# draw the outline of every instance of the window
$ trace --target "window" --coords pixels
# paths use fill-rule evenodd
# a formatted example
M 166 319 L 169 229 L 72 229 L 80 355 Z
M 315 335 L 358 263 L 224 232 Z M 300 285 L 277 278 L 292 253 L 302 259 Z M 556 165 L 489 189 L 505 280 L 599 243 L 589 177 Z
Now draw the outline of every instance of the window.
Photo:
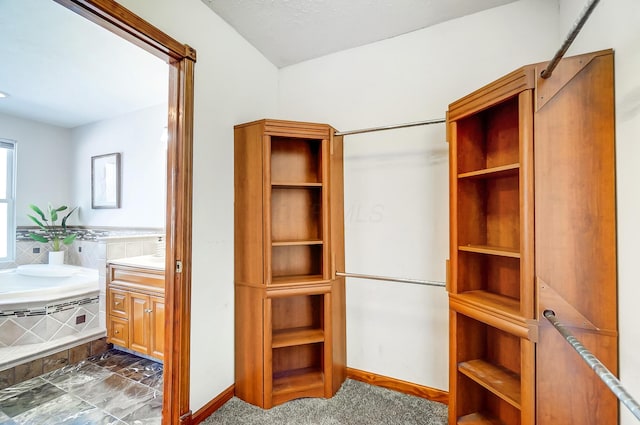
M 15 244 L 16 239 L 15 232 L 15 147 L 15 141 L 0 139 L 0 261 L 12 261 L 15 256 Z

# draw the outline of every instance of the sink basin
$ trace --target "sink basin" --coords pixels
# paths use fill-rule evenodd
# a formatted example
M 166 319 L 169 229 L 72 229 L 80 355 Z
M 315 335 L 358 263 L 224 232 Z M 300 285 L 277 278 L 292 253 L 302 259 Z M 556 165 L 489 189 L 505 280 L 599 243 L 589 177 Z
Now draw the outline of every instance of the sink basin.
M 162 256 L 148 255 L 142 255 L 144 256 L 131 257 L 118 259 L 114 260 L 110 260 L 110 263 L 129 266 L 137 267 L 154 269 L 159 270 L 164 270 L 165 267 L 166 257 Z

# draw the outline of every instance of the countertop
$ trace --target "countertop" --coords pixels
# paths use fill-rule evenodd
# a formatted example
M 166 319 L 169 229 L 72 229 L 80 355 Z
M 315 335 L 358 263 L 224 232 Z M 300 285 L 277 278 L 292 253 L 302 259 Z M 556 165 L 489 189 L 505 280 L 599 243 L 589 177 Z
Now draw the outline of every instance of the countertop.
M 166 260 L 164 256 L 161 257 L 153 255 L 144 255 L 142 256 L 130 257 L 112 260 L 109 260 L 108 263 L 118 265 L 137 267 L 155 270 L 165 270 L 165 262 Z

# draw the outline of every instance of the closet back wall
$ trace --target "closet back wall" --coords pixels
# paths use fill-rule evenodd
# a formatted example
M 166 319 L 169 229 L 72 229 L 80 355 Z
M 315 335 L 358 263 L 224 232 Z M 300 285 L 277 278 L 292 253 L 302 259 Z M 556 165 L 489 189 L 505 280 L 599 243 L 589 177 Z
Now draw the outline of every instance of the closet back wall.
M 280 73 L 279 115 L 288 119 L 326 122 L 340 130 L 346 130 L 444 117 L 448 103 L 524 64 L 550 59 L 559 45 L 557 0 L 523 0 L 378 43 L 335 54 L 282 69 Z M 448 255 L 448 151 L 444 124 L 345 137 L 345 213 L 346 271 L 350 272 L 445 281 L 445 261 Z M 447 297 L 444 289 L 390 282 L 347 279 L 347 364 L 351 367 L 444 390 L 448 389 L 447 359 L 448 329 Z

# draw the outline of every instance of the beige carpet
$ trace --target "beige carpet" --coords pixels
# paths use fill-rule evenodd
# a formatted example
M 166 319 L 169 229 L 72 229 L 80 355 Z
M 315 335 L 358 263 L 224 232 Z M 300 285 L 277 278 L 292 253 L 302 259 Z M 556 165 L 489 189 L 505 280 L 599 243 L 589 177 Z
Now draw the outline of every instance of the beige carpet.
M 291 425 L 397 425 L 447 425 L 447 405 L 408 395 L 348 379 L 334 397 L 330 399 L 309 398 L 294 400 L 268 410 L 264 410 L 244 402 L 234 397 L 221 408 L 203 422 L 204 425 L 262 425 L 266 424 Z

